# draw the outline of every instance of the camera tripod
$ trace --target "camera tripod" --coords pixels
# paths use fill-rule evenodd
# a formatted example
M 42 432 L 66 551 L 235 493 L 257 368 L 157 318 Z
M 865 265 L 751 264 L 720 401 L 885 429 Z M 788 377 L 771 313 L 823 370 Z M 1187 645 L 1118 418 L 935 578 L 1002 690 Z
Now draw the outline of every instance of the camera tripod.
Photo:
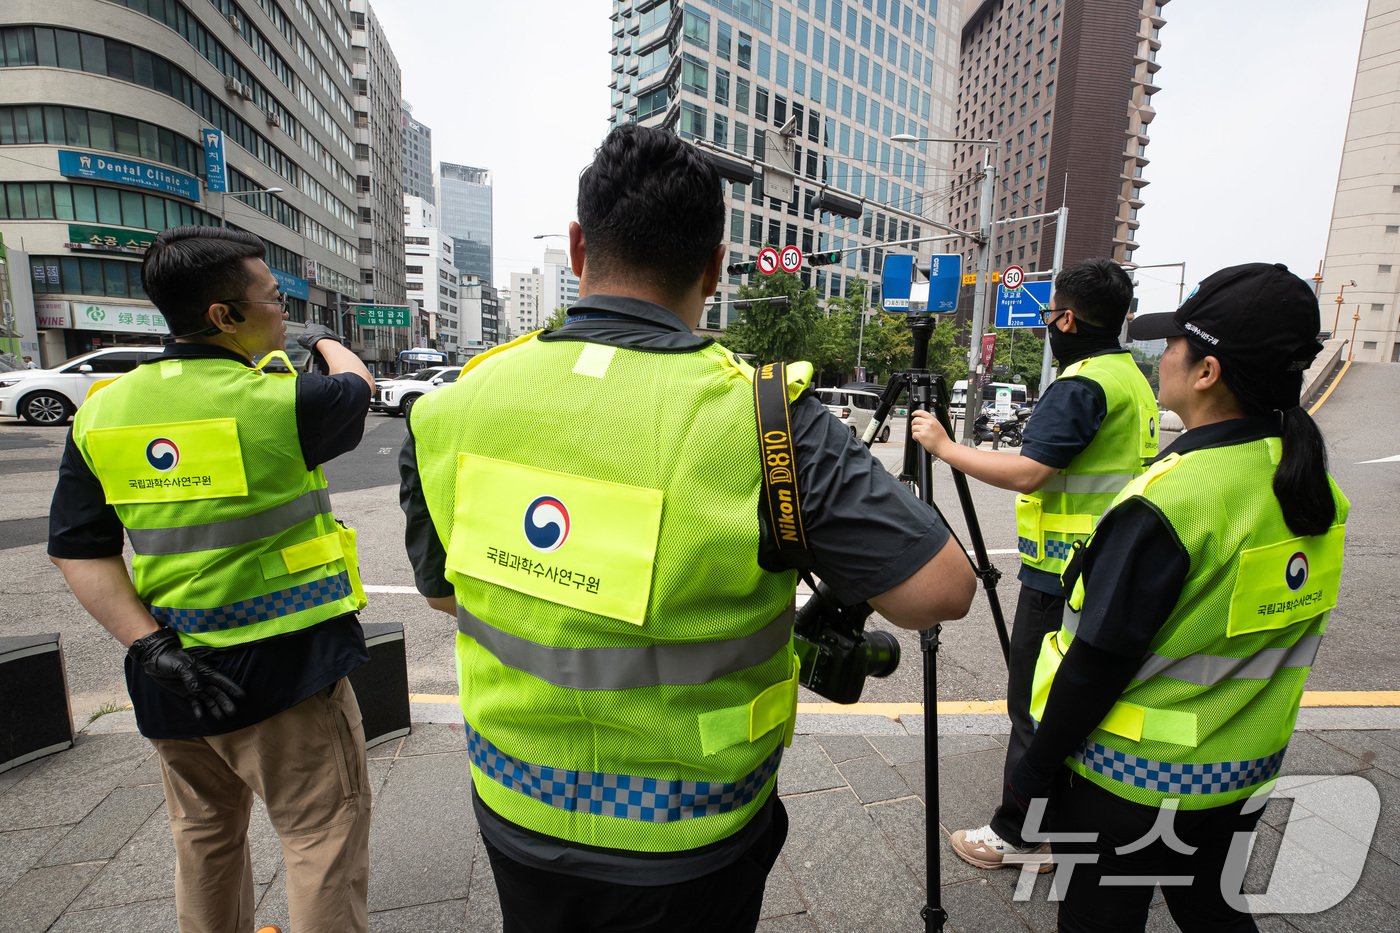
M 926 880 L 928 901 L 922 912 L 925 930 L 942 931 L 948 915 L 941 905 L 941 873 L 938 819 L 938 786 L 936 664 L 941 624 L 920 632 L 923 673 L 925 721 Z M 932 318 L 926 314 L 908 317 L 914 348 L 910 369 L 891 376 L 866 433 L 867 443 L 879 433 L 901 396 L 908 393 L 908 411 L 924 410 L 933 414 L 951 437 L 953 432 L 947 404 L 948 393 L 945 378 L 928 370 L 928 348 L 934 325 Z M 1004 659 L 1009 659 L 1009 637 L 996 588 L 1001 572 L 991 565 L 965 475 L 955 469 L 951 470 L 975 558 L 971 565 L 986 592 Z M 915 494 L 943 517 L 932 497 L 932 456 L 908 433 L 905 439 L 903 467 L 900 479 L 910 485 Z

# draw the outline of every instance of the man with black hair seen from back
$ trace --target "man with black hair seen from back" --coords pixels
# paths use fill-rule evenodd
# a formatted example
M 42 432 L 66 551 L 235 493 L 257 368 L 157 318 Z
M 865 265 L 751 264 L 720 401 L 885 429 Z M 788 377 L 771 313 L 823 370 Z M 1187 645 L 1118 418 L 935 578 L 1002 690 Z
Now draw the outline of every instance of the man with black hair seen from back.
M 1012 627 L 1006 703 L 1012 726 L 1004 766 L 1004 777 L 1011 777 L 1035 732 L 1029 709 L 1035 664 L 1044 636 L 1059 629 L 1067 594 L 1059 578 L 1074 551 L 1081 546 L 1119 490 L 1140 474 L 1158 449 L 1158 410 L 1151 388 L 1127 349 L 1121 346 L 1120 335 L 1132 298 L 1133 284 L 1124 270 L 1110 259 L 1087 259 L 1057 276 L 1050 304 L 1041 314 L 1060 375 L 1043 391 L 1023 434 L 1020 456 L 965 447 L 952 440 L 932 416 L 919 410 L 912 414 L 911 433 L 931 454 L 981 482 L 1018 492 L 1016 514 L 1021 590 Z M 1022 861 L 1005 856 L 1045 855 L 1049 846 L 1025 847 L 1007 842 L 992 824 L 952 833 L 949 845 L 960 858 L 982 869 L 1018 868 Z M 966 417 L 975 417 L 976 401 L 969 399 Z
M 776 531 L 760 512 L 761 468 L 753 369 L 714 341 L 694 333 L 725 264 L 724 203 L 720 177 L 703 154 L 668 131 L 624 124 L 611 132 L 579 179 L 578 222 L 570 225 L 570 258 L 581 296 L 558 331 L 534 333 L 474 359 L 457 382 L 425 397 L 414 407 L 401 465 L 406 541 L 419 590 L 433 607 L 457 616 L 457 660 L 477 819 L 500 895 L 505 931 L 654 930 L 669 933 L 739 933 L 756 929 L 768 874 L 787 835 L 787 816 L 776 790 L 778 766 L 794 727 L 798 677 L 792 639 L 795 572 L 777 560 Z M 810 363 L 788 367 L 786 394 L 800 498 L 800 516 L 818 576 L 844 601 L 868 603 L 894 625 L 918 630 L 966 613 L 975 582 L 967 559 L 933 510 L 903 489 L 808 390 Z M 770 453 L 770 466 L 791 466 L 786 453 Z
M 254 927 L 254 891 L 247 831 L 253 793 L 262 798 L 282 844 L 290 920 L 297 933 L 366 931 L 370 792 L 360 710 L 346 675 L 369 658 L 355 613 L 366 604 L 358 574 L 354 533 L 335 520 L 321 464 L 355 448 L 362 436 L 373 381 L 361 361 L 324 326 L 310 325 L 297 341 L 324 359 L 331 375 L 295 374 L 285 353 L 286 304 L 256 236 L 235 229 L 185 226 L 160 232 L 144 258 L 141 280 L 173 332 L 163 354 L 97 389 L 77 413 L 60 466 L 51 512 L 48 552 L 82 605 L 127 649 L 126 678 L 139 729 L 153 744 L 159 758 L 176 857 L 174 897 L 181 933 L 246 933 Z M 134 552 L 130 576 L 122 559 L 124 533 Z

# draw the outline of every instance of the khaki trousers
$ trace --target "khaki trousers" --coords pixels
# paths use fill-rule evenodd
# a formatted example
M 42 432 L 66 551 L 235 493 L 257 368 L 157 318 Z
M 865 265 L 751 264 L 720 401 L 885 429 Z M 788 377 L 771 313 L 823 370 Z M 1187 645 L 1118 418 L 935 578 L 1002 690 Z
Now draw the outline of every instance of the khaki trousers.
M 368 843 L 370 799 L 365 742 L 359 706 L 348 680 L 343 678 L 303 702 L 253 726 L 223 735 L 179 740 L 151 740 L 159 756 L 176 855 L 176 901 L 180 933 L 250 933 L 254 928 L 253 879 L 247 831 L 254 792 L 264 801 L 282 846 L 292 933 L 364 933 L 367 929 Z

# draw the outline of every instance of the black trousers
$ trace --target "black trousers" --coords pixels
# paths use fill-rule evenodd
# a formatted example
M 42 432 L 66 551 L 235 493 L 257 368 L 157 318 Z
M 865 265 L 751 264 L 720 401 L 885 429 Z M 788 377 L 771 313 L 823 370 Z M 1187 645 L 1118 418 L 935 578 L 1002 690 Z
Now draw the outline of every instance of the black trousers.
M 1058 630 L 1062 624 L 1065 598 L 1044 593 L 1022 585 L 1010 635 L 1010 653 L 1008 666 L 1007 704 L 1011 727 L 1004 767 L 1004 784 L 1008 782 L 1029 746 L 1035 732 L 1029 710 L 1034 672 L 1044 638 L 1047 634 Z
M 1102 884 L 1104 878 L 1190 879 L 1188 884 L 1161 883 L 1161 889 L 1174 922 L 1186 933 L 1254 933 L 1258 929 L 1252 917 L 1229 906 L 1220 890 L 1226 859 L 1236 833 L 1253 833 L 1263 808 L 1242 815 L 1243 801 L 1207 810 L 1179 810 L 1171 815 L 1171 826 L 1182 847 L 1159 838 L 1138 851 L 1122 854 L 1115 850 L 1140 844 L 1166 814 L 1157 808 L 1128 802 L 1069 770 L 1051 798 L 1051 832 L 1097 832 L 1096 842 L 1051 842 L 1058 864 L 1057 875 L 1069 869 L 1063 856 L 1093 854 L 1094 864 L 1075 863 L 1059 909 L 1059 930 L 1063 933 L 1131 933 L 1145 930 L 1154 887 L 1152 882 L 1128 885 Z M 1195 848 L 1189 854 L 1178 850 L 1187 846 Z
M 738 860 L 723 869 L 689 881 L 657 886 L 638 886 L 600 881 L 528 867 L 510 858 L 485 841 L 501 903 L 505 933 L 751 933 L 757 928 L 768 875 L 775 863 L 788 833 L 788 818 L 782 802 L 775 796 L 769 831 Z

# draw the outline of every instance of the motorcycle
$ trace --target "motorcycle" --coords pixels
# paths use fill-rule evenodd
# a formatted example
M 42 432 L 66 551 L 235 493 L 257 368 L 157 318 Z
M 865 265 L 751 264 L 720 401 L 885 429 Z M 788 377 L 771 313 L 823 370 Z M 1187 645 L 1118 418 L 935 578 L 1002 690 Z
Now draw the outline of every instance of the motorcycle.
M 1000 443 L 1013 447 L 1020 447 L 1023 442 L 1023 428 L 1030 415 L 1030 410 L 1023 408 L 1016 411 L 1012 418 L 1001 421 L 995 426 L 1000 436 Z
M 993 423 L 990 412 L 984 411 L 974 420 L 973 429 L 973 437 L 974 443 L 977 447 L 984 441 L 995 441 L 998 435 L 998 425 Z

